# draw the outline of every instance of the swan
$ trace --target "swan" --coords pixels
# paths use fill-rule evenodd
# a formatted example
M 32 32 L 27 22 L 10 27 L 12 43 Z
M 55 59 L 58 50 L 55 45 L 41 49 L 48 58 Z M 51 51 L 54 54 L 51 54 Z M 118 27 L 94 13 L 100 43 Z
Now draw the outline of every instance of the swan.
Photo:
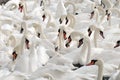
M 94 16 L 97 23 L 98 24 L 102 24 L 106 21 L 104 20 L 108 11 L 108 10 L 105 11 L 102 7 L 98 6 L 94 6 L 94 9 L 91 13 L 90 19 L 94 18 Z M 101 13 L 101 18 L 100 16 Z
M 101 0 L 101 4 L 105 5 L 104 6 L 103 8 L 108 9 L 113 7 L 113 3 L 109 0 Z
M 11 11 L 16 10 L 18 7 L 19 0 L 15 1 L 13 0 L 8 1 L 5 5 L 6 9 L 10 10 Z
M 116 8 L 110 8 L 112 9 L 108 9 L 107 19 L 109 22 L 109 26 L 111 26 L 115 24 L 119 24 L 119 26 L 120 28 L 119 19 L 115 19 L 114 17 L 116 16 L 112 17 L 112 13 L 113 15 L 117 15 L 118 18 L 120 18 L 120 10 Z
M 30 49 L 29 60 L 29 72 L 33 72 L 37 70 L 38 68 L 38 57 L 36 56 L 38 56 L 36 52 L 36 48 L 35 50 L 36 47 L 35 46 L 36 44 L 34 40 L 36 38 L 33 36 L 31 45 Z
M 108 77 L 110 76 L 106 77 L 106 79 L 105 78 L 104 76 L 103 75 L 103 61 L 101 60 L 90 60 L 92 61 L 88 64 L 87 65 L 87 66 L 91 65 L 95 65 L 99 67 L 98 68 L 97 80 L 104 80 L 105 79 L 105 80 L 108 79 L 107 80 L 110 78 Z
M 56 27 L 56 23 L 53 16 L 52 17 L 51 11 L 47 10 L 44 10 L 44 15 L 41 17 L 43 17 L 43 21 L 45 21 L 45 20 L 48 15 L 48 20 L 46 26 L 46 28 L 52 27 L 55 28 Z
M 120 78 L 120 66 L 119 64 L 118 70 L 114 73 L 113 74 L 110 78 L 109 80 L 119 80 Z
M 31 24 L 35 29 L 36 33 L 38 37 L 38 38 L 47 39 L 47 38 L 45 34 L 41 24 L 38 22 L 34 22 Z
M 103 39 L 105 38 L 104 35 L 103 30 L 100 28 L 96 27 L 96 25 L 90 25 L 89 29 L 88 30 L 88 35 L 89 37 L 94 29 L 94 39 L 93 37 L 94 42 L 94 46 L 97 47 L 98 46 L 97 43 L 97 38 L 99 34 L 101 35 Z
M 77 47 L 79 48 L 83 43 L 82 49 L 80 49 L 76 52 L 78 53 L 75 52 L 77 51 L 73 51 L 69 53 L 64 55 L 64 56 L 73 60 L 73 64 L 75 65 L 77 63 L 81 64 L 79 65 L 84 65 L 88 63 L 90 58 L 90 53 L 91 53 L 90 49 L 91 51 L 90 47 L 91 49 L 90 45 L 90 41 L 88 37 L 87 37 L 82 33 L 75 31 L 73 31 L 68 38 L 66 45 L 68 47 L 70 45 L 71 41 L 75 40 L 75 41 L 79 42 L 78 43 Z M 76 53 L 76 55 L 73 56 L 73 53 Z M 86 48 L 88 50 L 86 53 Z M 83 53 L 79 53 L 79 51 L 81 52 Z
M 75 14 L 76 10 L 76 7 L 73 2 L 69 1 L 66 1 L 68 2 L 64 2 L 66 3 L 64 4 L 67 9 L 67 6 L 69 11 L 69 5 L 71 5 L 73 7 L 73 11 L 72 14 Z M 69 12 L 67 13 L 71 14 Z
M 66 23 L 65 23 L 67 27 L 69 27 L 73 29 L 75 25 L 76 21 L 76 20 L 74 16 L 74 15 L 71 14 L 67 14 L 66 19 Z M 68 23 L 69 23 L 69 24 L 68 25 Z
M 20 49 L 20 53 L 16 59 L 15 68 L 13 69 L 24 73 L 28 73 L 29 71 L 29 50 L 28 52 L 29 46 L 29 42 L 27 38 L 26 39 L 26 35 L 27 34 L 23 35 L 21 42 Z M 24 66 L 23 67 L 23 65 L 24 65 Z
M 64 40 L 66 40 L 67 39 L 66 34 L 67 34 L 65 30 L 65 26 L 60 26 L 60 28 L 58 30 L 58 36 L 55 43 L 55 51 L 64 49 Z

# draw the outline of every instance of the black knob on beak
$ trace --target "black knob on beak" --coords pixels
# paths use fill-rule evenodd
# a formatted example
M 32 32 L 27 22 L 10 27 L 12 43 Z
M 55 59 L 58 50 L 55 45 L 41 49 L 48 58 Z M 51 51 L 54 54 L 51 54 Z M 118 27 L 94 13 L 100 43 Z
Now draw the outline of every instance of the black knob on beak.
M 83 43 L 83 38 L 79 40 L 78 49 Z

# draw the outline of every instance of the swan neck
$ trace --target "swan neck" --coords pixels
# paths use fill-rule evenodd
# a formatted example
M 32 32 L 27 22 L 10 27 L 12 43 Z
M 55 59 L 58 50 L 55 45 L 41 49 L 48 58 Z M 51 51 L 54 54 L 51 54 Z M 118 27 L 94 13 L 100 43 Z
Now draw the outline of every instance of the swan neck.
M 75 24 L 75 20 L 74 16 L 70 15 L 68 16 L 70 17 L 68 17 L 70 21 L 70 24 L 67 26 L 71 26 L 69 27 L 73 28 Z
M 87 59 L 86 64 L 89 63 L 91 55 L 91 46 L 89 38 L 88 40 L 88 46 Z
M 102 80 L 103 74 L 103 64 L 99 64 L 98 67 L 98 76 L 97 80 Z
M 96 29 L 94 32 L 94 46 L 97 47 L 97 35 L 98 33 Z
M 63 30 L 61 28 L 60 32 L 59 41 L 59 47 L 62 48 L 64 44 L 63 43 Z

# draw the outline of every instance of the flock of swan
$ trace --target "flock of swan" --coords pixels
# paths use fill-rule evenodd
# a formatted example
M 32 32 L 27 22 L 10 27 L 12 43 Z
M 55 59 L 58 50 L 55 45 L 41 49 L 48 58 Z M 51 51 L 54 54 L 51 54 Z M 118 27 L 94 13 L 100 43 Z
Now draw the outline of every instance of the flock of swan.
M 2 5 L 0 5 L 0 80 L 120 80 L 120 0 L 10 0 Z

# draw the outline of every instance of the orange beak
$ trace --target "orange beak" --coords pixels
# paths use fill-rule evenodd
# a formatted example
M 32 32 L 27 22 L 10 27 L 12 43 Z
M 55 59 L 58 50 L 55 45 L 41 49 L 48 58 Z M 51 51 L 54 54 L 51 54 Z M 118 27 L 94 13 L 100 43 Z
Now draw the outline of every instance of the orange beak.
M 86 65 L 87 66 L 94 65 L 94 62 L 91 62 Z

